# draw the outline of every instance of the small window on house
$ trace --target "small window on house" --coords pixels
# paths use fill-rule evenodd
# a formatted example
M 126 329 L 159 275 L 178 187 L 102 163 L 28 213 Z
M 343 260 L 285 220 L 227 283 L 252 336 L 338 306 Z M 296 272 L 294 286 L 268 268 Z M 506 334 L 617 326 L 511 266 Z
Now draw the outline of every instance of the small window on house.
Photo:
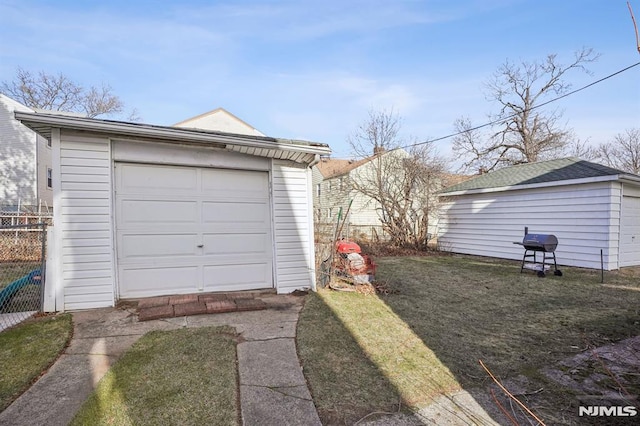
M 330 207 L 328 210 L 327 216 L 328 218 L 332 218 L 332 210 Z
M 321 195 L 321 185 L 319 182 L 316 186 L 316 195 L 319 196 Z
M 51 189 L 52 187 L 52 170 L 51 168 L 47 168 L 46 176 L 47 182 L 47 188 Z
M 328 191 L 331 192 L 332 186 L 332 181 L 328 181 L 327 183 Z
M 318 208 L 317 211 L 317 218 L 318 220 L 322 219 L 322 209 Z
M 47 146 L 50 147 L 52 146 L 51 138 L 48 138 L 47 141 Z

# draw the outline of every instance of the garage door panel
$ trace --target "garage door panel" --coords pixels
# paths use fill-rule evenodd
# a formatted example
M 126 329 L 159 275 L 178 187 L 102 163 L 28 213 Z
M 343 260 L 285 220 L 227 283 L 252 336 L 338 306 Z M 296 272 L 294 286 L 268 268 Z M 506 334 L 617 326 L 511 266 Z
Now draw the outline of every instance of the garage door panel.
M 202 189 L 204 194 L 211 195 L 218 194 L 227 195 L 233 197 L 240 197 L 245 196 L 263 198 L 268 192 L 268 181 L 267 174 L 253 171 L 235 170 L 207 169 L 203 169 L 203 180 Z M 229 183 L 232 182 L 232 187 Z
M 226 254 L 246 256 L 248 254 L 254 255 L 259 254 L 265 258 L 270 249 L 269 238 L 266 233 L 249 233 L 239 234 L 235 233 L 233 234 L 203 234 L 203 245 L 204 255 L 219 255 Z
M 198 219 L 198 203 L 194 201 L 143 200 L 129 200 L 121 200 L 120 218 L 124 218 L 119 223 L 125 226 L 138 223 L 145 224 L 151 223 L 155 225 L 168 224 L 185 223 L 196 224 Z
M 267 172 L 213 169 L 193 167 L 126 164 L 117 163 L 116 168 L 116 233 L 120 296 L 125 298 L 200 291 L 226 291 L 268 288 L 273 287 L 272 270 L 271 216 L 268 177 Z
M 163 268 L 158 267 L 148 268 L 125 268 L 121 270 L 120 279 L 127 283 L 126 287 L 121 289 L 121 296 L 126 298 L 145 297 L 166 294 L 181 294 L 194 292 L 199 276 L 198 267 L 194 266 L 174 266 Z
M 197 169 L 182 167 L 130 164 L 121 164 L 118 169 L 117 178 L 119 178 L 117 185 L 119 189 L 127 193 L 143 193 L 141 194 L 174 192 L 193 191 L 197 186 Z
M 262 225 L 266 224 L 269 219 L 269 212 L 265 203 L 238 203 L 234 202 L 230 203 L 220 202 L 203 202 L 202 207 L 203 222 L 212 224 L 221 223 L 244 224 L 258 224 Z
M 271 271 L 271 266 L 267 263 L 247 264 L 204 266 L 204 291 L 224 291 L 243 290 L 269 287 Z
M 625 196 L 622 201 L 621 218 L 620 225 L 621 229 L 620 242 L 620 266 L 636 266 L 640 265 L 640 197 Z
M 173 257 L 178 256 L 193 256 L 198 254 L 198 249 L 197 247 L 199 239 L 197 234 L 133 234 L 129 235 L 125 234 L 121 237 L 119 253 L 124 262 L 139 261 L 145 258 L 151 258 L 167 256 Z

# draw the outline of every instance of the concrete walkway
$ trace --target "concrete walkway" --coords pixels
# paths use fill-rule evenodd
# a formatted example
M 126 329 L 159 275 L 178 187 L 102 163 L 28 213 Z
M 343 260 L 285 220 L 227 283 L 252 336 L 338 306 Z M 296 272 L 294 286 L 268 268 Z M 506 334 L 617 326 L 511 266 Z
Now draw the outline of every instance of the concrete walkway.
M 139 322 L 135 310 L 117 309 L 98 309 L 74 313 L 74 335 L 70 345 L 53 367 L 24 394 L 0 414 L 0 425 L 39 425 L 66 426 L 98 382 L 116 360 L 140 337 L 151 330 L 170 330 L 179 328 L 227 325 L 234 326 L 242 338 L 237 348 L 239 365 L 241 414 L 244 425 L 317 425 L 321 424 L 303 375 L 295 348 L 296 325 L 304 298 L 290 295 L 269 295 L 260 297 L 269 307 L 265 310 L 179 317 Z

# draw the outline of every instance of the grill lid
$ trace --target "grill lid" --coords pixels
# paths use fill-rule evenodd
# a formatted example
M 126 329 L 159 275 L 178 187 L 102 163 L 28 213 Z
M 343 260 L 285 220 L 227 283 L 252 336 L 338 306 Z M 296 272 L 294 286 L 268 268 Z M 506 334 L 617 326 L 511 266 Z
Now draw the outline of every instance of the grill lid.
M 526 234 L 522 241 L 522 245 L 528 250 L 532 250 L 549 252 L 553 252 L 557 249 L 558 241 L 555 235 L 547 234 Z

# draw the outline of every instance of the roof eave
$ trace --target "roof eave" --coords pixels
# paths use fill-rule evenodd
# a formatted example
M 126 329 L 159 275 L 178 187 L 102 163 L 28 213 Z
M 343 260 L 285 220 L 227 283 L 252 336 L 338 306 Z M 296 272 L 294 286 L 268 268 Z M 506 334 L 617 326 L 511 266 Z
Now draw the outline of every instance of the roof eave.
M 514 190 L 520 190 L 542 188 L 558 186 L 562 186 L 592 183 L 611 181 L 622 180 L 625 175 L 610 175 L 606 176 L 603 176 L 587 178 L 563 180 L 523 185 L 515 185 L 499 187 L 473 189 L 447 192 L 442 192 L 437 195 L 440 197 L 444 197 L 465 195 L 482 194 L 487 193 L 502 192 Z M 634 182 L 640 183 L 640 178 Z
M 43 128 L 64 128 L 125 136 L 141 137 L 178 142 L 186 142 L 200 144 L 205 144 L 213 142 L 244 146 L 250 148 L 273 149 L 311 154 L 326 155 L 331 154 L 331 150 L 327 144 L 311 143 L 297 144 L 293 141 L 283 142 L 285 140 L 268 137 L 207 132 L 185 128 L 179 128 L 113 121 L 109 121 L 49 114 L 20 112 L 15 111 L 15 118 L 38 133 L 42 132 Z

